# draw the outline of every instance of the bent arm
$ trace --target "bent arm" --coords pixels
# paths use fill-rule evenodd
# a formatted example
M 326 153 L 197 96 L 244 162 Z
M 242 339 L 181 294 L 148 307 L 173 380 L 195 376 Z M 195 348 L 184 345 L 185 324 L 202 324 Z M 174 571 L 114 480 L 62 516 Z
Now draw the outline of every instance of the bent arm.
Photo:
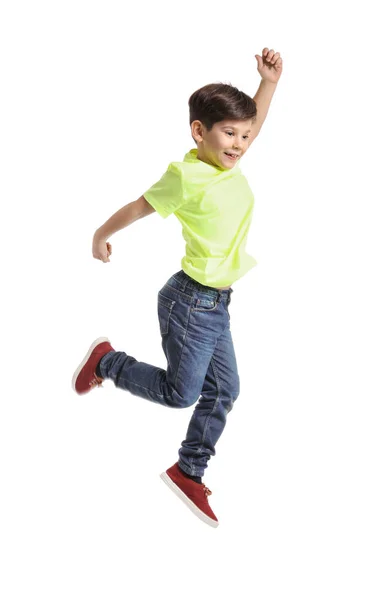
M 135 221 L 148 215 L 156 211 L 146 200 L 142 195 L 139 199 L 124 206 L 111 216 L 101 227 L 96 230 L 95 235 L 98 238 L 106 240 L 116 232 L 126 227 Z

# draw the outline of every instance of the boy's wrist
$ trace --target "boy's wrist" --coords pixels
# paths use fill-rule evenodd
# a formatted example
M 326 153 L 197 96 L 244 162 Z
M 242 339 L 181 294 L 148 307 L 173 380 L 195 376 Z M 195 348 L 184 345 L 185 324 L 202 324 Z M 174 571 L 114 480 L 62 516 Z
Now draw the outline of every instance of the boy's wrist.
M 261 78 L 261 83 L 264 85 L 262 86 L 266 85 L 270 87 L 274 86 L 276 89 L 278 82 L 274 82 L 267 79 Z
M 106 235 L 108 236 L 104 235 L 104 234 L 101 227 L 97 229 L 94 234 L 94 239 L 98 240 L 102 240 L 107 241 L 107 240 L 110 236 Z

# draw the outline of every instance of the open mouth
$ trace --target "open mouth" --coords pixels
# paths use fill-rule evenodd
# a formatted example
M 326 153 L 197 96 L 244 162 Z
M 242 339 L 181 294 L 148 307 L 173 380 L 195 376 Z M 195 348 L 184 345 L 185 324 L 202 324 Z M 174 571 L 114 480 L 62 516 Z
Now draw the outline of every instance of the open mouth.
M 225 154 L 232 160 L 236 160 L 240 157 L 238 155 L 229 153 L 228 152 L 224 152 L 224 154 Z

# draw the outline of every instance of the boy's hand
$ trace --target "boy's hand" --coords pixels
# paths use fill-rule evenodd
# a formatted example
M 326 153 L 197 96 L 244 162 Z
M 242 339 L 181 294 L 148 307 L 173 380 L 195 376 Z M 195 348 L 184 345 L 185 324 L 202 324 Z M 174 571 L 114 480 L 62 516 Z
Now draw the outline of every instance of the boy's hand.
M 94 235 L 92 246 L 92 253 L 94 258 L 101 260 L 104 262 L 110 262 L 109 256 L 112 254 L 112 248 L 111 244 L 107 242 L 103 239 L 99 238 Z
M 269 81 L 273 83 L 277 83 L 281 75 L 283 66 L 282 59 L 279 52 L 275 53 L 273 49 L 264 48 L 262 53 L 262 57 L 258 55 L 255 55 L 258 65 L 258 71 L 261 76 L 263 80 Z

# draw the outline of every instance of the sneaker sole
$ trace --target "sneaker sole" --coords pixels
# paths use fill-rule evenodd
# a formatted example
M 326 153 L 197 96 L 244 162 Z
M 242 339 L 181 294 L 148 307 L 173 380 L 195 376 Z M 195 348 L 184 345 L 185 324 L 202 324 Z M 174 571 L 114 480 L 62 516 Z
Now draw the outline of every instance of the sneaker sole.
M 165 471 L 160 476 L 164 482 L 190 509 L 195 515 L 203 521 L 210 526 L 215 528 L 218 527 L 219 523 L 209 517 L 194 504 L 184 493 L 173 481 Z
M 74 373 L 73 377 L 72 378 L 72 387 L 75 392 L 78 393 L 75 387 L 76 382 L 79 374 L 82 369 L 87 362 L 92 352 L 95 348 L 98 345 L 103 342 L 108 342 L 110 343 L 109 339 L 105 337 L 100 337 L 95 340 L 91 345 L 89 349 L 84 358 Z

